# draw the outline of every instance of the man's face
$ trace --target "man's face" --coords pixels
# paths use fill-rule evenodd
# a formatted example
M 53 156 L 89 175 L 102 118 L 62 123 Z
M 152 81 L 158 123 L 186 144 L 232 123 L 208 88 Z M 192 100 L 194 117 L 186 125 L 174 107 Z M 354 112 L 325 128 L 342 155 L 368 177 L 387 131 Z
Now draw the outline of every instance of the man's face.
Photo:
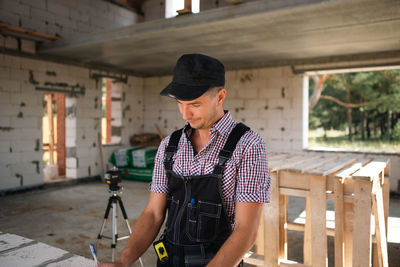
M 177 100 L 179 109 L 183 119 L 189 122 L 190 126 L 194 129 L 207 129 L 211 127 L 219 118 L 217 117 L 221 114 L 217 113 L 222 110 L 223 113 L 222 104 L 226 93 L 225 89 L 222 89 L 216 93 L 207 92 L 198 98 L 194 100 L 188 101 Z

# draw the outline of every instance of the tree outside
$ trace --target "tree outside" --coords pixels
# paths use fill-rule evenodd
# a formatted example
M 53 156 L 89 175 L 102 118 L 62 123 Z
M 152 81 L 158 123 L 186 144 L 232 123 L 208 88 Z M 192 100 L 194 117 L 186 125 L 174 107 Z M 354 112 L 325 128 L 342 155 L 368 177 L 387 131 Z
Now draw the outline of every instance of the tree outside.
M 354 150 L 374 150 L 381 151 L 400 152 L 400 70 L 386 70 L 384 71 L 349 73 L 315 76 L 310 76 L 309 143 L 309 148 L 316 147 L 330 147 Z

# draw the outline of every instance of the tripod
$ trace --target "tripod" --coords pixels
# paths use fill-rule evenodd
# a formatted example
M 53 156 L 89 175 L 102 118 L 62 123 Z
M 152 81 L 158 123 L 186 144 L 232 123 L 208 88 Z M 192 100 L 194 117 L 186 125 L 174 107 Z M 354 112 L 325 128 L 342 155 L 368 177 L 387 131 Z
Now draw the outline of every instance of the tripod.
M 122 188 L 116 185 L 110 188 L 112 194 L 109 198 L 107 207 L 105 212 L 104 219 L 102 226 L 97 238 L 99 240 L 104 237 L 112 240 L 111 246 L 112 250 L 112 260 L 114 263 L 115 257 L 115 250 L 117 243 L 117 241 L 129 238 L 131 236 L 129 235 L 121 237 L 118 237 L 117 226 L 117 217 L 118 209 L 117 205 L 118 203 L 121 210 L 128 229 L 131 235 L 131 228 L 129 224 L 127 215 L 121 198 L 118 194 L 120 193 L 120 188 L 122 191 Z M 112 236 L 110 237 L 103 235 L 104 228 L 109 215 L 110 210 L 112 207 Z

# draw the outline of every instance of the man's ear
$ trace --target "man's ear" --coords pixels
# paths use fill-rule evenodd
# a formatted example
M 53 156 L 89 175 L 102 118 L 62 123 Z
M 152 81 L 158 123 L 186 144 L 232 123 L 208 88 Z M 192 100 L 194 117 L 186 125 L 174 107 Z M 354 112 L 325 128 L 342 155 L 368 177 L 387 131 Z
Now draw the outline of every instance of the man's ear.
M 219 105 L 222 105 L 223 101 L 224 102 L 226 95 L 226 90 L 227 89 L 223 88 L 219 90 L 217 96 L 217 100 Z

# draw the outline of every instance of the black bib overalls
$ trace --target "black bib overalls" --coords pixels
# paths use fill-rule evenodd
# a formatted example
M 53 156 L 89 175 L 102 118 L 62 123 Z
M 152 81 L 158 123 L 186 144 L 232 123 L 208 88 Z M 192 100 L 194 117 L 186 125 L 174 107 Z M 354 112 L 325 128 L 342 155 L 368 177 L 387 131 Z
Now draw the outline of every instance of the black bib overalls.
M 171 136 L 166 150 L 164 164 L 168 180 L 168 186 L 167 207 L 168 213 L 165 230 L 163 236 L 169 258 L 167 263 L 158 262 L 156 266 L 191 267 L 203 267 L 211 260 L 232 232 L 231 224 L 226 211 L 221 188 L 223 174 L 226 162 L 230 159 L 232 155 L 237 143 L 241 137 L 249 128 L 240 122 L 231 132 L 223 148 L 219 154 L 219 162 L 215 165 L 212 173 L 204 175 L 186 176 L 179 175 L 172 171 L 173 161 L 173 157 L 177 150 L 178 144 L 183 130 L 175 131 Z

